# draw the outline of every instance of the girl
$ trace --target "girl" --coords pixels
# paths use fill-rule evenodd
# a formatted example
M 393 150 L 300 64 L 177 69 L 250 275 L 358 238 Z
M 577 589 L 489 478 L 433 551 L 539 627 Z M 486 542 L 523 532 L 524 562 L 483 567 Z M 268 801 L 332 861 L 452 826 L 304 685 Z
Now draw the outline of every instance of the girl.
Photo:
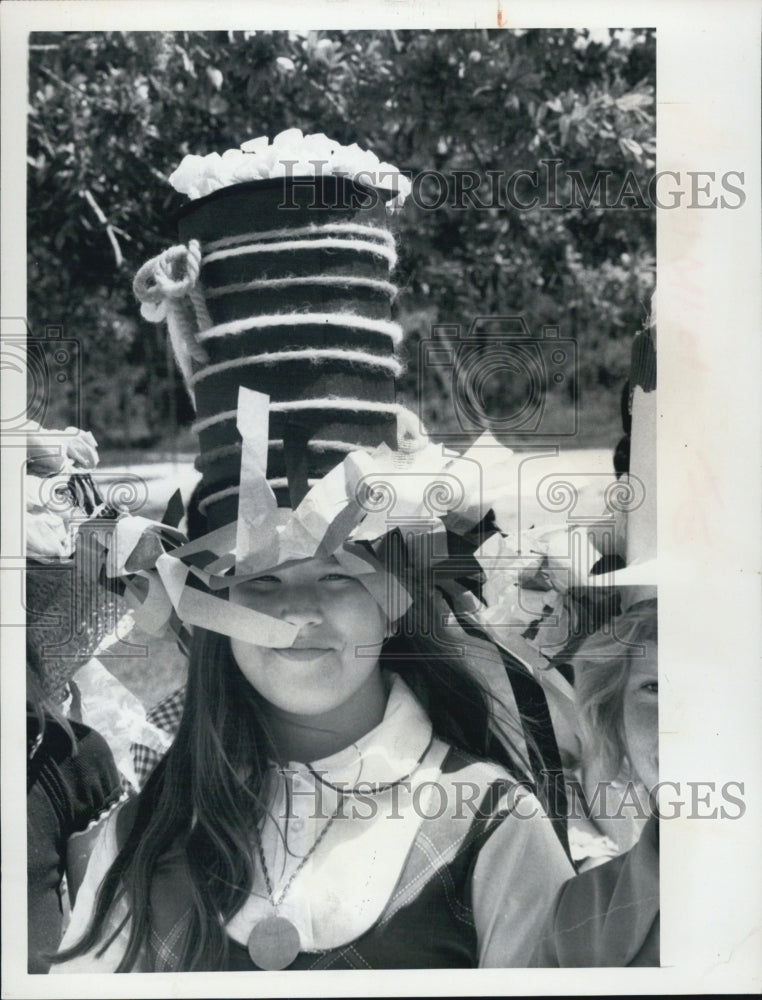
M 423 640 L 436 608 L 429 594 L 419 593 L 396 635 L 366 586 L 330 556 L 283 565 L 238 587 L 234 600 L 299 627 L 293 648 L 274 649 L 198 630 L 194 636 L 185 709 L 177 738 L 141 794 L 112 822 L 94 853 L 64 944 L 59 971 L 128 971 L 371 968 L 526 965 L 542 913 L 573 870 L 537 799 L 515 781 L 514 761 L 492 731 L 490 702 L 461 659 L 449 653 L 441 636 Z
M 54 432 L 39 427 L 28 435 L 26 489 L 26 545 L 25 602 L 26 608 L 27 842 L 28 972 L 45 974 L 49 969 L 48 954 L 57 948 L 61 938 L 66 893 L 73 902 L 100 824 L 122 796 L 120 777 L 108 745 L 98 732 L 66 717 L 63 708 L 73 675 L 93 654 L 105 629 L 105 615 L 97 614 L 106 602 L 94 587 L 74 601 L 76 582 L 81 580 L 85 560 L 76 544 L 78 527 L 97 510 L 102 518 L 105 513 L 89 472 L 98 462 L 97 447 L 91 434 L 72 428 Z
M 615 636 L 599 633 L 584 643 L 577 654 L 575 692 L 589 758 L 599 760 L 602 774 L 618 775 L 623 772 L 652 792 L 658 781 L 658 723 L 657 600 L 647 599 L 638 602 L 615 620 Z M 587 871 L 561 889 L 531 964 L 544 967 L 654 966 L 659 964 L 659 875 L 658 822 L 655 810 L 644 825 L 639 839 L 632 849 L 593 869 Z
M 513 966 L 526 964 L 540 914 L 572 870 L 551 824 L 533 795 L 520 786 L 520 757 L 498 738 L 495 707 L 441 626 L 443 606 L 436 598 L 427 535 L 406 543 L 400 523 L 452 542 L 451 587 L 479 568 L 469 534 L 486 515 L 478 488 L 471 520 L 453 488 L 474 476 L 429 475 L 428 461 L 441 473 L 444 460 L 433 445 L 416 464 L 394 392 L 400 326 L 391 321 L 391 272 L 397 256 L 386 213 L 396 199 L 348 180 L 340 145 L 294 129 L 212 158 L 188 156 L 170 180 L 193 199 L 178 213 L 179 244 L 142 266 L 133 285 L 145 318 L 167 322 L 176 355 L 195 403 L 207 536 L 155 561 L 167 599 L 178 619 L 195 626 L 183 716 L 173 745 L 135 801 L 108 827 L 92 859 L 60 958 L 62 971 L 134 971 Z M 337 170 L 309 182 L 266 171 L 297 144 L 308 161 L 317 143 Z M 223 169 L 207 195 L 208 170 Z M 405 575 L 398 601 L 395 568 Z M 220 586 L 230 589 L 230 604 L 219 600 Z
M 49 971 L 49 953 L 55 950 L 61 938 L 63 920 L 64 874 L 70 903 L 76 898 L 77 887 L 83 876 L 98 825 L 121 796 L 120 778 L 110 750 L 105 740 L 94 730 L 65 718 L 58 707 L 44 696 L 35 671 L 27 665 L 27 862 L 28 972 L 45 973 Z

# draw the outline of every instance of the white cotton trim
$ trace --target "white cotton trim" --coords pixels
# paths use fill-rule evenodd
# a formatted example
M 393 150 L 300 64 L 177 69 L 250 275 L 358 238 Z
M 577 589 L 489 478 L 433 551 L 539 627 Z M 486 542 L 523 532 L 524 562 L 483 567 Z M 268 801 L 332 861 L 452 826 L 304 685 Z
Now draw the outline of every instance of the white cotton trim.
M 199 502 L 198 507 L 199 512 L 203 514 L 209 504 L 225 498 L 239 494 L 239 486 L 232 486 L 216 492 L 204 498 Z
M 211 327 L 201 332 L 197 336 L 199 343 L 213 338 L 239 334 L 254 329 L 258 329 L 285 326 L 317 325 L 336 326 L 388 335 L 396 346 L 402 339 L 402 327 L 397 323 L 360 316 L 350 313 L 319 313 L 281 313 L 247 317 Z
M 254 243 L 213 252 L 202 260 L 202 267 L 212 262 L 239 256 L 263 253 L 288 252 L 319 249 L 340 249 L 373 254 L 384 258 L 388 261 L 390 270 L 397 264 L 397 254 L 395 249 L 386 245 L 357 239 L 343 239 L 331 237 L 311 240 L 292 240 L 269 243 Z
M 298 360 L 309 360 L 316 364 L 325 360 L 340 360 L 367 367 L 385 369 L 397 377 L 402 371 L 402 365 L 395 359 L 362 351 L 346 350 L 341 348 L 329 349 L 320 349 L 308 348 L 303 350 L 294 350 L 273 352 L 233 359 L 208 366 L 198 371 L 189 378 L 188 384 L 193 385 L 210 376 L 234 369 L 256 365 L 269 365 Z
M 197 467 L 202 464 L 205 467 L 220 459 L 241 453 L 242 447 L 240 442 L 231 444 L 212 449 L 198 456 L 197 463 Z M 270 439 L 268 442 L 268 451 L 275 450 L 282 450 L 283 446 L 283 439 Z
M 395 298 L 398 290 L 396 286 L 386 281 L 370 278 L 355 276 L 311 276 L 287 277 L 271 279 L 257 279 L 250 281 L 211 288 L 206 285 L 204 290 L 207 299 L 240 292 L 261 289 L 274 289 L 295 286 L 316 286 L 357 287 L 368 288 L 389 295 L 391 299 Z
M 292 410 L 319 409 L 351 410 L 358 412 L 381 412 L 397 414 L 402 410 L 400 404 L 394 403 L 386 403 L 350 398 L 328 398 L 316 400 L 302 400 L 282 402 L 270 402 L 269 407 L 271 411 L 284 412 Z
M 336 451 L 348 454 L 357 450 L 371 451 L 376 445 L 365 445 L 337 440 L 319 439 L 312 439 L 307 443 L 308 451 L 319 454 L 329 451 Z M 242 447 L 240 442 L 209 450 L 199 457 L 201 461 L 197 464 L 207 467 L 217 460 L 241 453 Z M 283 439 L 269 439 L 268 444 L 268 451 L 283 450 Z
M 284 402 L 270 402 L 269 407 L 270 412 L 286 412 L 304 410 L 322 410 L 331 409 L 339 411 L 369 412 L 399 414 L 402 410 L 401 404 L 376 402 L 347 398 L 330 399 L 300 400 Z M 237 410 L 229 410 L 203 419 L 194 423 L 192 429 L 198 433 L 218 423 L 233 420 L 237 417 Z
M 233 486 L 214 493 L 203 499 L 199 504 L 199 509 L 202 514 L 206 510 L 207 506 L 215 502 L 240 493 L 240 486 Z M 284 477 L 280 477 L 266 480 L 271 489 L 284 488 L 288 486 L 288 480 Z M 314 479 L 307 479 L 309 488 L 315 485 L 320 480 Z
M 204 248 L 207 253 L 234 246 L 251 241 L 255 242 L 271 239 L 283 239 L 328 233 L 337 233 L 354 234 L 376 238 L 390 246 L 394 246 L 394 239 L 387 229 L 353 223 L 328 223 L 321 226 L 314 224 L 308 226 L 295 228 L 284 228 L 260 232 L 254 232 L 232 236 L 209 242 Z
M 356 450 L 372 450 L 376 445 L 367 445 L 355 444 L 338 440 L 320 439 L 313 439 L 308 442 L 308 448 L 316 453 L 320 453 L 328 451 L 343 451 L 348 454 Z
M 237 415 L 237 410 L 231 410 L 199 420 L 193 423 L 192 429 L 195 433 L 199 433 L 208 428 L 218 423 L 235 419 Z
M 285 488 L 289 485 L 287 477 L 278 477 L 276 478 L 268 479 L 268 484 L 272 489 L 281 488 Z M 313 478 L 308 478 L 307 483 L 310 488 L 317 484 L 320 480 Z
M 199 455 L 196 460 L 196 469 L 206 468 L 214 462 L 226 457 L 240 454 L 242 448 L 240 443 L 234 443 L 232 444 L 218 447 L 210 450 Z

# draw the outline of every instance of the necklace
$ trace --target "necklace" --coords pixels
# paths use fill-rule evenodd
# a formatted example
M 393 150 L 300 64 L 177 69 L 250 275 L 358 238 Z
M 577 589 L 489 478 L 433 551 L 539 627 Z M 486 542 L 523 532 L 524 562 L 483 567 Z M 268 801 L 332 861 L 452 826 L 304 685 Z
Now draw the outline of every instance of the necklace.
M 250 959 L 260 970 L 273 971 L 285 969 L 295 960 L 301 949 L 300 935 L 294 924 L 286 918 L 278 915 L 277 910 L 284 900 L 293 883 L 309 859 L 315 852 L 341 811 L 345 797 L 354 794 L 377 794 L 403 783 L 419 768 L 433 744 L 434 736 L 433 731 L 428 743 L 408 774 L 392 782 L 382 783 L 363 790 L 359 788 L 344 789 L 325 780 L 308 763 L 307 770 L 320 784 L 338 793 L 338 804 L 312 846 L 290 876 L 278 899 L 274 899 L 274 891 L 259 835 L 257 833 L 256 844 L 270 903 L 274 910 L 273 914 L 257 921 L 250 934 L 247 945 Z
M 268 893 L 268 899 L 274 910 L 273 914 L 258 921 L 253 927 L 249 937 L 247 947 L 252 962 L 261 970 L 274 971 L 284 969 L 294 961 L 301 949 L 300 935 L 294 924 L 286 918 L 278 915 L 277 910 L 282 903 L 296 878 L 308 860 L 315 852 L 341 811 L 342 803 L 341 798 L 336 809 L 323 828 L 310 849 L 300 862 L 288 880 L 277 901 L 274 897 L 274 890 L 265 858 L 260 837 L 257 833 L 256 844 Z
M 319 773 L 313 769 L 311 765 L 307 764 L 307 770 L 320 784 L 333 790 L 341 796 L 349 796 L 354 794 L 369 795 L 379 794 L 408 780 L 420 766 L 434 743 L 434 736 L 433 732 L 425 748 L 409 772 L 394 781 L 374 785 L 367 788 L 361 788 L 357 786 L 347 789 L 342 788 L 322 778 Z

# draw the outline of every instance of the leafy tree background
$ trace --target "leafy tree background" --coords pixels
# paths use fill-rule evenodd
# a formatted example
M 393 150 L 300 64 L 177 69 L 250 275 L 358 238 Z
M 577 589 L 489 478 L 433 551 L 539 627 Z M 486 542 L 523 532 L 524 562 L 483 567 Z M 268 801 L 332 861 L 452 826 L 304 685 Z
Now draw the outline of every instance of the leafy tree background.
M 221 152 L 251 137 L 292 127 L 323 132 L 343 143 L 356 142 L 415 176 L 425 171 L 474 171 L 484 182 L 478 197 L 489 201 L 489 171 L 533 170 L 544 158 L 561 160 L 557 202 L 569 205 L 567 170 L 579 170 L 589 189 L 599 170 L 611 171 L 612 201 L 630 174 L 644 193 L 654 169 L 655 34 L 647 30 L 274 32 L 36 33 L 30 39 L 28 146 L 28 319 L 36 336 L 53 323 L 83 344 L 82 423 L 110 448 L 192 448 L 191 407 L 171 362 L 164 329 L 142 321 L 131 291 L 132 275 L 145 260 L 176 241 L 169 218 L 184 200 L 165 181 L 185 153 Z M 655 277 L 655 214 L 635 196 L 621 197 L 619 207 L 453 208 L 451 201 L 432 211 L 408 202 L 397 223 L 400 241 L 398 318 L 405 328 L 408 372 L 401 386 L 404 399 L 416 407 L 421 381 L 424 418 L 432 431 L 456 428 L 448 380 L 434 370 L 418 371 L 418 348 L 436 323 L 469 325 L 476 316 L 523 314 L 535 336 L 548 323 L 578 343 L 579 372 L 550 402 L 563 413 L 578 405 L 582 420 L 574 445 L 613 445 L 620 434 L 619 395 L 628 370 L 631 339 L 646 317 Z M 53 397 L 46 422 L 55 427 L 72 422 L 71 397 Z M 497 407 L 508 406 L 519 389 L 506 375 L 490 386 Z M 428 178 L 420 187 L 421 199 L 434 200 L 438 187 Z

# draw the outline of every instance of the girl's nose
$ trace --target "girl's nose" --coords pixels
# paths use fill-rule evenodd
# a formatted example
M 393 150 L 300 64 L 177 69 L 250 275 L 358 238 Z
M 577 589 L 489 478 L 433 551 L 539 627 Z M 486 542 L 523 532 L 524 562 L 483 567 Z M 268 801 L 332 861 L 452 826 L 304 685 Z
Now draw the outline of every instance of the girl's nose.
M 323 617 L 318 597 L 312 588 L 293 587 L 295 588 L 284 588 L 281 598 L 280 617 L 284 620 L 301 628 L 322 623 Z

